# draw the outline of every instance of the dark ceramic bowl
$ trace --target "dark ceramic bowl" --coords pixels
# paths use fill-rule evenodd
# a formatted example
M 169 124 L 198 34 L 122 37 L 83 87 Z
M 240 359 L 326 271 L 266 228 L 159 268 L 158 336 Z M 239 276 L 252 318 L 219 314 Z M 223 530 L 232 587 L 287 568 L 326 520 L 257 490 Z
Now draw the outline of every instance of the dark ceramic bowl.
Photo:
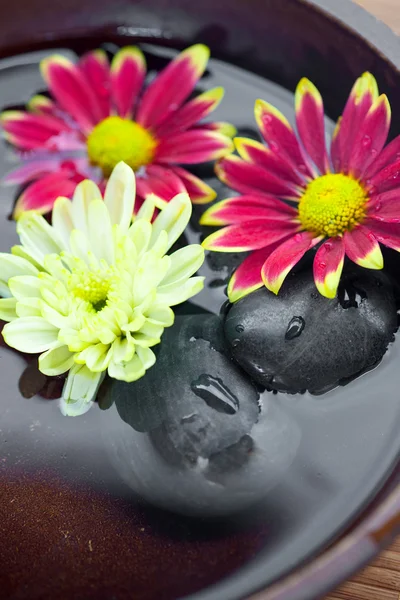
M 78 420 L 63 420 L 56 404 L 39 398 L 23 399 L 17 386 L 36 385 L 34 364 L 23 375 L 25 360 L 1 347 L 0 448 L 0 587 L 2 599 L 101 599 L 170 600 L 181 597 L 203 600 L 229 600 L 251 597 L 255 600 L 309 600 L 320 597 L 370 560 L 400 529 L 399 415 L 396 379 L 382 389 L 377 388 L 363 405 L 363 389 L 357 381 L 342 390 L 336 415 L 336 400 L 306 400 L 306 410 L 315 416 L 315 427 L 301 423 L 301 445 L 297 420 L 282 420 L 279 411 L 272 413 L 280 424 L 273 450 L 284 471 L 265 503 L 244 516 L 201 520 L 147 508 L 132 498 L 132 478 L 122 446 L 127 430 L 113 410 L 99 418 L 100 410 Z M 143 43 L 180 49 L 196 41 L 207 43 L 216 59 L 243 69 L 268 81 L 269 89 L 287 109 L 287 97 L 302 76 L 311 78 L 324 95 L 328 118 L 337 119 L 355 78 L 367 70 L 373 72 L 394 107 L 392 135 L 400 132 L 400 44 L 393 32 L 347 0 L 113 0 L 21 0 L 0 5 L 0 86 L 2 104 L 16 105 L 25 102 L 38 87 L 37 54 L 55 48 L 73 48 L 77 53 L 105 42 L 110 44 Z M 6 251 L 15 240 L 14 224 L 7 220 L 13 197 L 6 197 L 0 211 L 0 251 Z M 278 436 L 295 431 L 292 451 L 299 454 L 284 461 L 288 446 Z M 124 481 L 113 469 L 105 450 L 107 443 L 116 454 Z M 174 510 L 173 491 L 168 505 L 161 488 L 157 503 Z M 247 127 L 234 105 L 228 117 Z M 396 369 L 394 353 L 380 369 Z M 56 397 L 59 389 L 52 383 L 44 395 Z M 365 380 L 370 390 L 376 376 L 374 371 Z M 143 433 L 135 433 L 135 443 L 143 443 Z M 314 445 L 315 430 L 320 433 L 319 446 Z M 185 496 L 182 507 L 191 502 Z

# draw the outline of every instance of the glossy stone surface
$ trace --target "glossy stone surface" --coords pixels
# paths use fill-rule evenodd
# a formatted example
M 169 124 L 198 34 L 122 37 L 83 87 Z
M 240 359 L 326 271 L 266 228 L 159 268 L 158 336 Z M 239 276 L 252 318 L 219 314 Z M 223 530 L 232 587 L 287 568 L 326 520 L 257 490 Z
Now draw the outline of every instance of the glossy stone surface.
M 224 351 L 224 339 L 220 317 L 198 315 L 178 318 L 174 326 L 165 331 L 156 364 L 143 379 L 133 384 L 112 381 L 105 396 L 116 404 L 104 413 L 105 418 L 121 431 L 110 435 L 114 460 L 125 479 L 138 493 L 152 502 L 175 511 L 189 514 L 214 515 L 228 514 L 249 507 L 266 495 L 277 482 L 292 462 L 300 441 L 300 430 L 270 396 L 260 403 L 259 393 L 249 377 L 237 366 Z
M 375 366 L 381 360 L 394 336 L 397 326 L 396 306 L 392 284 L 383 273 L 352 268 L 343 276 L 336 299 L 330 300 L 323 297 L 316 291 L 311 268 L 289 277 L 277 296 L 263 288 L 241 300 L 231 307 L 226 317 L 224 329 L 233 357 L 249 374 L 253 379 L 269 389 L 294 393 L 308 391 L 319 394 L 351 379 Z

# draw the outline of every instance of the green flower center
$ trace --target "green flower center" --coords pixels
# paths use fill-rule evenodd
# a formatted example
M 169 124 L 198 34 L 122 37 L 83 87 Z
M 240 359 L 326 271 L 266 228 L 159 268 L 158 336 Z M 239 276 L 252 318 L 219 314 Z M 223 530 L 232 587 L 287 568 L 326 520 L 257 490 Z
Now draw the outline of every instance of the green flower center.
M 112 274 L 108 271 L 101 271 L 93 272 L 74 270 L 71 275 L 69 286 L 70 290 L 74 296 L 88 302 L 92 307 L 95 312 L 99 312 L 107 305 L 108 295 L 110 290 L 112 279 Z
M 100 167 L 107 178 L 110 175 L 114 167 L 121 161 L 123 161 L 136 171 L 141 167 L 151 163 L 154 157 L 157 142 L 150 132 L 137 123 L 133 121 L 116 116 L 111 116 L 99 123 L 93 130 L 89 136 L 87 142 L 87 149 L 90 161 L 92 164 Z
M 313 233 L 330 237 L 335 237 L 353 229 L 355 225 L 363 221 L 366 213 L 366 203 L 368 199 L 367 193 L 360 183 L 348 176 L 341 174 L 328 174 L 313 180 L 307 187 L 298 205 L 299 218 L 304 229 Z

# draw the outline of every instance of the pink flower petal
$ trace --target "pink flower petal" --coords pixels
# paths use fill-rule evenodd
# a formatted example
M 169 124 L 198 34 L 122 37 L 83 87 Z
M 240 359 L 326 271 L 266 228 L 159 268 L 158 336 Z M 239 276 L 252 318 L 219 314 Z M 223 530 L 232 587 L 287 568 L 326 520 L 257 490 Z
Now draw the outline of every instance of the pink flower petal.
M 307 182 L 304 176 L 295 171 L 291 165 L 283 158 L 257 141 L 246 138 L 235 137 L 234 142 L 237 151 L 241 158 L 247 162 L 260 166 L 270 173 L 295 185 L 303 188 Z
M 207 225 L 216 226 L 232 224 L 238 224 L 245 221 L 262 218 L 277 220 L 289 220 L 294 221 L 298 215 L 298 211 L 273 196 L 257 196 L 243 195 L 222 201 L 215 204 L 206 211 L 201 217 L 200 222 L 203 225 Z
M 150 165 L 146 168 L 144 176 L 137 175 L 136 180 L 137 191 L 138 195 L 144 198 L 149 194 L 154 194 L 166 201 L 169 201 L 178 194 L 187 191 L 181 179 L 174 173 L 168 169 L 158 165 Z
M 259 249 L 265 246 L 281 240 L 291 234 L 295 234 L 298 229 L 298 225 L 288 221 L 278 221 L 270 219 L 260 218 L 261 219 L 243 222 L 238 225 L 233 225 L 223 228 L 207 237 L 202 244 L 206 249 L 222 252 L 239 252 Z
M 146 62 L 143 54 L 139 48 L 132 46 L 122 48 L 114 57 L 111 66 L 111 80 L 113 100 L 118 114 L 123 118 L 128 118 L 132 116 L 137 100 L 145 79 L 146 73 Z
M 61 55 L 54 55 L 41 61 L 41 72 L 52 94 L 62 108 L 75 119 L 82 129 L 84 133 L 88 134 L 98 122 L 102 120 L 102 109 L 95 94 L 81 70 L 69 60 Z
M 400 190 L 400 159 L 386 167 L 385 167 L 370 179 L 366 181 L 366 187 L 369 192 L 370 196 L 373 196 L 397 189 Z
M 377 239 L 368 226 L 359 225 L 351 231 L 345 233 L 344 236 L 345 251 L 347 256 L 355 263 L 365 268 L 372 269 L 383 269 L 383 259 L 381 250 Z
M 158 126 L 180 107 L 191 93 L 205 70 L 209 59 L 209 49 L 201 44 L 196 44 L 178 55 L 156 78 L 147 88 L 138 109 L 137 120 L 144 128 L 154 128 Z
M 352 154 L 355 138 L 364 121 L 367 114 L 373 103 L 377 100 L 379 95 L 378 88 L 375 78 L 369 73 L 364 73 L 355 83 L 351 92 L 333 139 L 333 143 L 331 151 L 334 168 L 336 172 L 348 173 L 350 158 Z
M 196 126 L 196 129 L 207 130 L 215 131 L 225 136 L 232 138 L 236 135 L 237 131 L 236 127 L 230 123 L 221 121 L 216 122 L 209 122 Z
M 233 303 L 260 288 L 264 285 L 261 272 L 264 263 L 273 251 L 282 244 L 282 240 L 281 240 L 251 253 L 236 270 L 232 276 L 229 282 L 227 291 L 229 300 Z
M 32 114 L 21 111 L 6 111 L 1 114 L 1 123 L 7 140 L 19 148 L 28 150 L 43 147 L 53 138 L 61 133 L 69 130 L 68 126 L 61 120 L 49 115 L 37 114 Z
M 277 156 L 287 160 L 291 164 L 293 169 L 300 171 L 306 177 L 312 178 L 316 175 L 304 154 L 293 130 L 288 121 L 281 112 L 270 104 L 262 100 L 257 100 L 255 106 L 255 117 L 260 130 L 263 137 L 268 144 L 270 148 Z
M 13 216 L 16 220 L 24 211 L 34 210 L 44 214 L 52 210 L 55 201 L 59 196 L 72 197 L 74 191 L 77 183 L 71 180 L 63 173 L 52 173 L 46 175 L 39 180 L 31 184 L 21 195 L 18 199 L 15 207 Z
M 384 245 L 397 251 L 400 251 L 400 224 L 384 222 L 368 219 L 364 224 L 367 229 L 371 232 L 376 240 Z
M 97 49 L 82 56 L 78 64 L 79 68 L 90 85 L 97 98 L 103 119 L 109 116 L 111 112 L 110 69 L 108 58 L 106 53 L 102 49 Z
M 192 130 L 172 135 L 165 139 L 161 140 L 157 148 L 155 158 L 156 162 L 169 163 L 193 164 L 202 163 L 215 160 L 233 151 L 233 144 L 230 139 L 216 132 L 210 131 Z
M 400 188 L 398 188 L 376 196 L 372 196 L 368 206 L 368 217 L 380 221 L 396 223 L 400 223 Z
M 233 189 L 244 194 L 272 194 L 284 197 L 290 199 L 299 199 L 300 195 L 298 188 L 289 182 L 284 180 L 269 172 L 262 167 L 258 165 L 248 163 L 236 156 L 232 155 L 225 158 L 217 164 L 215 170 L 220 180 Z
M 57 112 L 57 108 L 53 100 L 43 95 L 38 94 L 32 97 L 29 101 L 27 105 L 27 109 L 31 112 L 36 114 L 53 115 Z
M 212 188 L 199 178 L 181 167 L 169 167 L 182 181 L 193 204 L 205 204 L 210 202 L 215 199 L 217 194 Z
M 321 174 L 325 174 L 329 172 L 330 168 L 325 139 L 324 108 L 322 97 L 317 88 L 307 78 L 303 78 L 298 84 L 295 95 L 296 122 L 298 131 L 302 142 L 305 149 L 319 170 Z
M 304 231 L 296 234 L 285 241 L 268 257 L 262 268 L 262 276 L 265 286 L 271 291 L 277 295 L 286 277 L 293 267 L 297 264 L 307 251 L 313 247 L 321 241 L 322 237 L 315 238 L 312 233 Z
M 175 112 L 168 118 L 164 121 L 160 127 L 156 129 L 156 134 L 158 139 L 174 133 L 184 131 L 196 124 L 211 113 L 220 103 L 224 95 L 224 88 L 220 87 L 216 87 L 201 94 L 192 100 L 188 102 L 180 109 Z
M 331 238 L 320 246 L 316 253 L 313 265 L 314 278 L 316 286 L 321 295 L 332 299 L 336 297 L 338 287 L 343 268 L 345 255 L 345 249 L 344 242 L 342 237 Z
M 375 176 L 385 168 L 396 162 L 400 160 L 400 135 L 385 147 L 376 159 L 372 163 L 366 171 L 364 175 L 364 181 L 369 182 L 367 181 Z
M 349 160 L 349 172 L 354 178 L 359 179 L 365 172 L 382 150 L 386 142 L 390 127 L 391 119 L 391 112 L 390 105 L 386 96 L 382 95 L 373 104 L 367 114 L 355 138 L 352 151 Z

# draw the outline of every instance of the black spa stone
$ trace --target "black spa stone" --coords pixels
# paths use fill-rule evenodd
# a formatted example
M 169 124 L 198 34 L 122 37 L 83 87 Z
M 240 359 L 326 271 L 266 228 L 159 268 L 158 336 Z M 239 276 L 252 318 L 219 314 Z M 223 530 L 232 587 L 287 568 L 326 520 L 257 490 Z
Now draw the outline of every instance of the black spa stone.
M 230 358 L 228 352 L 224 353 L 223 326 L 218 316 L 197 316 L 177 317 L 175 325 L 165 331 L 155 365 L 144 378 L 132 385 L 116 381 L 113 386 L 115 403 L 120 416 L 135 429 L 140 431 L 151 430 L 151 437 L 163 460 L 175 464 L 192 465 L 201 457 L 206 459 L 236 444 L 250 432 L 259 415 L 258 399 L 259 393 L 249 378 Z
M 164 332 L 156 363 L 141 380 L 130 384 L 114 381 L 110 384 L 105 395 L 115 403 L 103 414 L 107 420 L 107 431 L 113 431 L 112 442 L 114 461 L 128 483 L 135 491 L 152 502 L 178 512 L 206 515 L 228 514 L 243 509 L 260 500 L 275 485 L 292 462 L 300 440 L 300 433 L 296 424 L 275 401 L 272 395 L 261 401 L 258 389 L 244 371 L 232 361 L 225 345 L 221 317 L 198 314 L 194 316 L 178 316 L 174 326 Z
M 311 269 L 287 278 L 278 296 L 263 288 L 244 298 L 232 306 L 226 316 L 224 331 L 234 360 L 243 367 L 253 379 L 268 389 L 293 393 L 308 391 L 315 394 L 320 394 L 348 381 L 378 364 L 387 350 L 397 328 L 397 314 L 393 288 L 390 280 L 384 273 L 351 267 L 342 277 L 336 299 L 330 300 L 323 297 L 316 291 Z

